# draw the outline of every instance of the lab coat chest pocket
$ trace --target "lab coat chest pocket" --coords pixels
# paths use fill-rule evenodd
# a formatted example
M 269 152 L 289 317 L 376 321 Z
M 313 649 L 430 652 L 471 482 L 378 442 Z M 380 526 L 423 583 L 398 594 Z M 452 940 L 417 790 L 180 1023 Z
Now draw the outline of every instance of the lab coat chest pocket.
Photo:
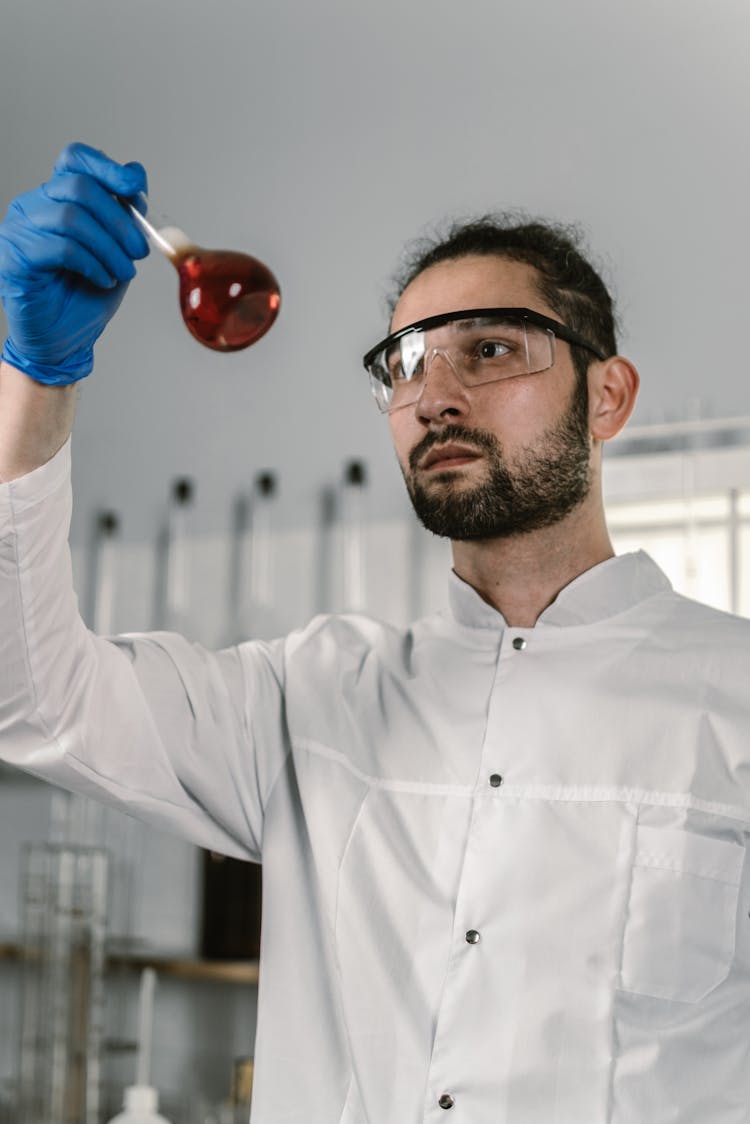
M 638 825 L 628 908 L 625 924 L 620 987 L 625 991 L 687 1003 L 697 1003 L 727 978 L 734 955 L 739 892 L 745 849 L 740 844 L 680 829 Z

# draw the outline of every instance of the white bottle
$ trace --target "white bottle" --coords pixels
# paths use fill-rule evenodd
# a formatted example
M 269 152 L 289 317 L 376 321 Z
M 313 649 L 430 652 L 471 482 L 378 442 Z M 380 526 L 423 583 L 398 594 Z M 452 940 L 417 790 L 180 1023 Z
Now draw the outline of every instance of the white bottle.
M 141 975 L 138 1016 L 139 1022 L 136 1084 L 125 1087 L 123 1112 L 115 1116 L 108 1124 L 171 1124 L 158 1113 L 158 1090 L 149 1084 L 149 1076 L 153 1026 L 154 998 L 156 983 L 156 974 L 153 968 L 145 968 Z
M 124 1088 L 124 1105 L 123 1112 L 113 1117 L 109 1124 L 169 1124 L 169 1121 L 158 1113 L 158 1093 L 155 1087 L 144 1085 L 135 1085 Z

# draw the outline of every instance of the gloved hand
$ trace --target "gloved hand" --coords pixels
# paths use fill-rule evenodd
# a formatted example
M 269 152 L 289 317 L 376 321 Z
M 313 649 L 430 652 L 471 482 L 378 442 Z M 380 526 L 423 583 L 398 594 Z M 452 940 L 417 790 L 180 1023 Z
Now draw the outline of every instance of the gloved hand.
M 90 146 L 75 143 L 63 150 L 47 183 L 14 199 L 0 228 L 0 293 L 10 329 L 1 358 L 39 382 L 52 385 L 65 385 L 87 376 L 93 368 L 93 345 L 120 304 L 136 271 L 132 261 L 147 256 L 150 247 L 130 215 L 113 195 L 133 198 L 146 190 L 146 172 L 138 162 L 121 166 Z

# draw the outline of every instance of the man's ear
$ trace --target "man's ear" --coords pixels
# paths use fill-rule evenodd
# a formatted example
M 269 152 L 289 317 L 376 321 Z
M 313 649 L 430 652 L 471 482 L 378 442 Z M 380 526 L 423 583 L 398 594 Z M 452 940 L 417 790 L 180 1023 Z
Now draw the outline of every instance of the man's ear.
M 604 441 L 615 437 L 626 424 L 634 408 L 640 383 L 639 373 L 629 359 L 618 355 L 590 365 L 588 372 L 589 400 L 589 426 L 592 437 L 597 441 Z

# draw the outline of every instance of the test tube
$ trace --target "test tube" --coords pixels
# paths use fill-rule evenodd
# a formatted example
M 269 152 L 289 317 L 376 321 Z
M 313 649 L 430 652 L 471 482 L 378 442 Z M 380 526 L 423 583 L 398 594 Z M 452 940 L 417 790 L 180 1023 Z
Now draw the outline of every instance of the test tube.
M 258 623 L 262 629 L 273 608 L 274 600 L 273 564 L 274 542 L 273 514 L 277 495 L 277 477 L 272 471 L 260 472 L 255 481 L 251 514 L 251 533 L 250 542 L 251 552 L 249 576 L 249 597 L 250 603 L 259 619 Z
M 119 528 L 119 518 L 114 511 L 104 511 L 98 515 L 94 571 L 93 628 L 98 635 L 111 635 L 114 631 L 114 616 L 117 560 L 116 539 Z
M 195 491 L 194 481 L 187 477 L 182 477 L 175 480 L 172 485 L 167 516 L 163 584 L 163 608 L 159 615 L 163 618 L 161 624 L 168 629 L 185 633 L 193 632 L 190 621 L 190 583 L 188 534 L 189 512 L 194 501 Z
M 365 499 L 367 484 L 367 473 L 365 463 L 360 460 L 351 460 L 345 466 L 340 498 L 340 517 L 342 556 L 342 590 L 344 611 L 363 611 L 366 607 L 366 593 L 364 555 Z
M 275 510 L 278 494 L 278 478 L 276 473 L 265 469 L 255 477 L 248 503 L 243 503 L 243 513 L 238 529 L 237 556 L 234 605 L 230 606 L 230 618 L 227 643 L 238 643 L 252 638 L 269 639 L 277 632 L 276 624 L 275 555 L 276 549 Z

